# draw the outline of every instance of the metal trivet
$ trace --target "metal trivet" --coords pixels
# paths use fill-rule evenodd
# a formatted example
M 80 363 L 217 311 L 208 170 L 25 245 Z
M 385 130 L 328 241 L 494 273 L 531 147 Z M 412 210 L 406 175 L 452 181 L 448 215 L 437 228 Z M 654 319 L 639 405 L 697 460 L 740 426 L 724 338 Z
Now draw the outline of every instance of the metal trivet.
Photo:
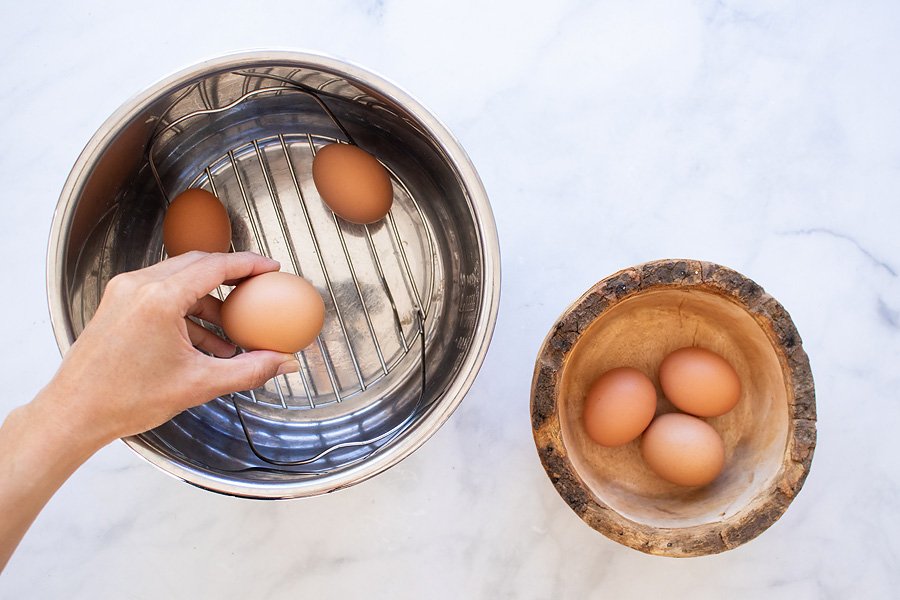
M 196 84 L 184 92 L 161 117 L 161 121 L 180 101 L 197 90 L 205 107 L 179 117 L 154 134 L 148 150 L 148 161 L 155 179 L 167 202 L 171 201 L 157 169 L 154 154 L 155 142 L 170 132 L 178 134 L 185 123 L 197 117 L 232 110 L 251 98 L 266 94 L 300 93 L 314 99 L 346 139 L 303 133 L 285 133 L 254 140 L 230 150 L 207 166 L 187 187 L 202 187 L 219 197 L 218 188 L 227 187 L 223 194 L 241 198 L 257 253 L 274 258 L 273 245 L 282 246 L 295 273 L 302 276 L 301 263 L 318 263 L 318 278 L 327 290 L 326 305 L 330 299 L 343 344 L 326 343 L 321 333 L 317 338 L 314 352 L 308 348 L 294 355 L 302 365 L 298 377 L 308 406 L 294 404 L 296 385 L 286 375 L 273 378 L 277 401 L 263 388 L 229 395 L 250 450 L 262 461 L 277 467 L 294 467 L 308 465 L 339 449 L 384 443 L 352 462 L 370 457 L 402 431 L 422 407 L 426 384 L 425 341 L 425 323 L 429 306 L 423 304 L 393 209 L 379 224 L 352 226 L 329 211 L 334 227 L 332 237 L 338 240 L 355 292 L 337 291 L 311 213 L 308 195 L 316 193 L 298 177 L 296 163 L 314 157 L 318 148 L 327 143 L 357 143 L 313 88 L 277 75 L 240 71 L 233 73 L 242 77 L 274 80 L 287 85 L 249 90 L 246 84 L 241 96 L 221 107 L 213 107 L 202 87 Z M 390 429 L 373 437 L 333 444 L 314 455 L 300 460 L 284 461 L 265 456 L 254 442 L 240 403 L 245 402 L 285 409 L 312 409 L 343 401 L 364 391 L 389 374 L 410 351 L 416 336 L 420 338 L 421 388 L 418 400 L 407 417 Z M 395 335 L 392 352 L 384 351 L 384 330 L 370 312 L 353 257 L 360 249 L 351 250 L 344 230 L 348 226 L 363 234 L 371 263 L 368 269 L 375 272 L 392 315 Z M 361 313 L 377 362 L 365 366 L 358 357 L 348 322 L 353 311 Z M 415 210 L 426 237 L 431 264 L 430 275 L 434 276 L 434 244 L 433 235 L 415 199 L 400 179 L 388 169 L 396 194 Z M 397 280 L 400 275 L 412 305 L 411 316 L 415 326 L 409 339 L 388 279 Z M 303 218 L 288 221 L 278 188 L 289 180 Z M 387 240 L 394 249 L 389 278 L 371 226 L 381 229 L 381 247 Z M 301 261 L 294 243 L 297 236 L 307 234 L 315 260 Z M 267 231 L 260 214 L 261 206 L 267 206 L 277 225 L 275 231 Z M 321 393 L 322 383 L 314 380 L 323 370 L 331 393 Z M 251 179 L 258 183 L 261 176 L 265 193 L 254 194 Z M 220 286 L 215 292 L 221 300 L 227 295 L 228 286 Z M 305 233 L 298 233 L 296 224 L 299 220 L 306 227 Z M 210 324 L 203 324 L 221 336 L 221 329 Z M 355 380 L 355 384 L 347 391 L 346 379 Z M 377 329 L 382 330 L 382 342 L 378 336 Z M 254 174 L 248 175 L 251 162 Z

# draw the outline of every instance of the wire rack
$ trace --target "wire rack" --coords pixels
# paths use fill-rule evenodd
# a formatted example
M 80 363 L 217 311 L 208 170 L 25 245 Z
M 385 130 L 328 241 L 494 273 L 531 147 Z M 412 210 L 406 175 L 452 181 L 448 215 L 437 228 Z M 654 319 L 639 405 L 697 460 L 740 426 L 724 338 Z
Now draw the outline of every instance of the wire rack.
M 371 225 L 354 225 L 335 216 L 322 202 L 311 179 L 311 165 L 317 151 L 327 143 L 357 143 L 315 91 L 288 78 L 237 71 L 248 81 L 254 78 L 276 80 L 278 85 L 251 90 L 246 84 L 237 98 L 215 108 L 200 85 L 186 90 L 167 111 L 192 95 L 201 98 L 201 106 L 157 128 L 148 150 L 150 169 L 168 203 L 180 190 L 168 190 L 157 168 L 156 145 L 161 138 L 189 131 L 193 119 L 237 109 L 249 101 L 269 95 L 300 94 L 313 98 L 335 125 L 335 135 L 291 132 L 269 135 L 237 144 L 201 168 L 187 187 L 199 187 L 214 193 L 226 206 L 233 225 L 233 250 L 250 250 L 281 261 L 282 270 L 290 270 L 314 284 L 326 303 L 326 323 L 313 344 L 295 355 L 302 367 L 298 373 L 276 377 L 261 388 L 236 393 L 229 396 L 251 449 L 262 460 L 277 467 L 311 464 L 334 450 L 354 446 L 374 445 L 399 433 L 420 408 L 425 388 L 426 321 L 429 314 L 436 273 L 434 236 L 419 204 L 397 173 L 388 169 L 394 190 L 393 208 L 383 220 Z M 397 425 L 379 434 L 330 445 L 315 455 L 289 462 L 267 458 L 257 448 L 242 412 L 252 405 L 289 410 L 310 410 L 337 404 L 368 390 L 397 369 L 414 374 L 417 362 L 421 375 L 421 393 L 413 411 Z M 231 288 L 222 285 L 213 293 L 224 300 Z M 200 323 L 222 336 L 222 330 L 212 324 Z

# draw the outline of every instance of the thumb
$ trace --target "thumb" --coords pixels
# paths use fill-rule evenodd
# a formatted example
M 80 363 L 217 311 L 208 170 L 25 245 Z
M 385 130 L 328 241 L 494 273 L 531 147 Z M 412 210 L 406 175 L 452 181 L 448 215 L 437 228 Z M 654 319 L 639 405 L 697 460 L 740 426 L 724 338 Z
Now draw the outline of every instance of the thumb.
M 300 367 L 298 360 L 292 355 L 273 351 L 258 350 L 239 354 L 229 359 L 214 358 L 210 357 L 215 362 L 212 371 L 218 396 L 234 392 L 258 388 L 277 375 L 281 375 L 299 371 Z

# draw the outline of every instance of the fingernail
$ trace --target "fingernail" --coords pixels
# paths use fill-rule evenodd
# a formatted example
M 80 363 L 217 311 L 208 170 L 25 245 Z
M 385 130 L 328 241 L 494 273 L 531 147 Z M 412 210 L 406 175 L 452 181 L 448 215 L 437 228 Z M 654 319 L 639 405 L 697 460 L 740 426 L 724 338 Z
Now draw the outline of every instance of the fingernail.
M 276 375 L 284 375 L 297 372 L 300 370 L 300 365 L 298 360 L 293 357 L 280 364 L 277 370 Z

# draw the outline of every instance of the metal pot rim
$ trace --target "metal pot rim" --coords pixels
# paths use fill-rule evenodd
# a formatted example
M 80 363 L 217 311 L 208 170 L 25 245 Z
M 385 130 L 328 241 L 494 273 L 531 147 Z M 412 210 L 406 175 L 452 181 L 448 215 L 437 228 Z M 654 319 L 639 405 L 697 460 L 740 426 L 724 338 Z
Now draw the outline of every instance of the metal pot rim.
M 473 218 L 480 235 L 482 246 L 482 274 L 485 285 L 472 344 L 460 369 L 460 373 L 434 405 L 437 410 L 429 410 L 416 425 L 415 435 L 406 436 L 379 454 L 377 458 L 313 481 L 265 484 L 233 481 L 217 476 L 162 455 L 138 435 L 122 440 L 133 450 L 164 471 L 191 484 L 216 492 L 243 497 L 275 499 L 317 495 L 359 483 L 393 466 L 412 453 L 436 432 L 451 415 L 470 388 L 484 360 L 497 319 L 500 294 L 500 253 L 497 229 L 484 187 L 471 161 L 456 138 L 436 116 L 409 93 L 391 81 L 359 65 L 323 54 L 285 49 L 265 49 L 235 52 L 209 59 L 180 70 L 156 82 L 124 103 L 109 117 L 92 137 L 79 156 L 61 192 L 50 229 L 47 256 L 47 292 L 51 322 L 60 352 L 63 356 L 75 341 L 74 329 L 66 315 L 65 286 L 62 280 L 66 258 L 62 236 L 71 224 L 75 201 L 102 151 L 114 139 L 124 123 L 128 123 L 166 92 L 216 72 L 255 66 L 292 64 L 330 71 L 372 89 L 410 113 L 441 148 L 465 185 L 474 208 Z

